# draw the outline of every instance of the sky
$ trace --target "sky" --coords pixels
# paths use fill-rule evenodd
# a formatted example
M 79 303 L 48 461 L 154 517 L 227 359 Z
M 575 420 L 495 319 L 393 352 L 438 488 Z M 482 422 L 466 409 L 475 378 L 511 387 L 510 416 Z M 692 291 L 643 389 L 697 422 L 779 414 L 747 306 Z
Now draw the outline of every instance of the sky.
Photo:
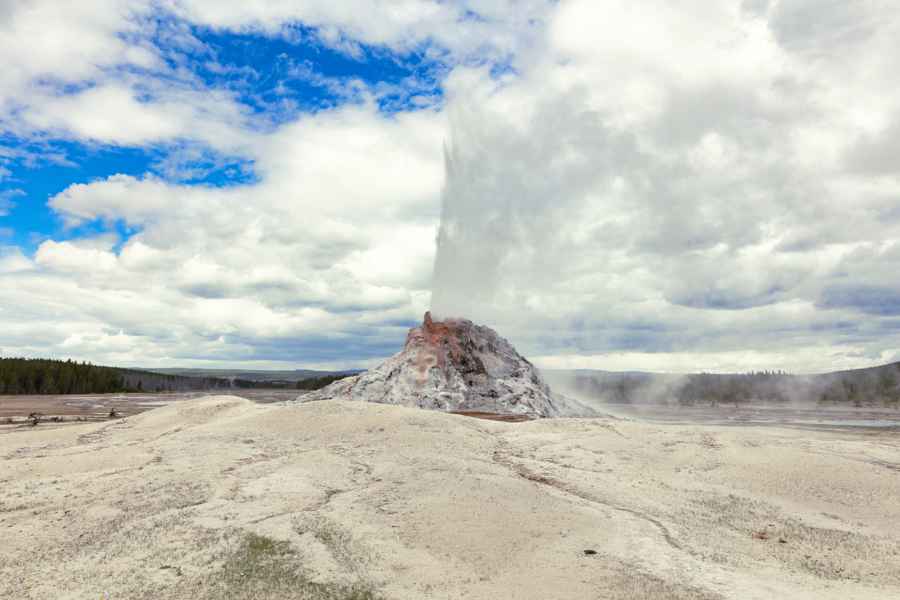
M 370 367 L 401 348 L 406 332 L 430 307 L 440 317 L 461 316 L 492 326 L 541 367 L 681 372 L 780 369 L 801 373 L 867 366 L 900 360 L 900 96 L 894 62 L 900 54 L 900 15 L 891 0 L 684 0 L 279 0 L 0 0 L 0 321 L 0 355 L 69 358 L 113 365 L 284 368 Z

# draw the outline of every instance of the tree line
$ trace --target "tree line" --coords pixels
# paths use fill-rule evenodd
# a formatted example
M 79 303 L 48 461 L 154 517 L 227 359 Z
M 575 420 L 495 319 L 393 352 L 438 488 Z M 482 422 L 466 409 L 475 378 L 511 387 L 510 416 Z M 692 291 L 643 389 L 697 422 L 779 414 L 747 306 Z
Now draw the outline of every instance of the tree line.
M 348 375 L 344 374 L 327 375 L 294 381 L 253 381 L 242 379 L 203 377 L 165 374 L 140 370 L 101 366 L 70 360 L 15 358 L 0 358 L 0 394 L 13 395 L 33 394 L 38 395 L 94 394 L 111 393 L 201 391 L 237 388 L 244 389 L 283 389 L 316 390 Z
M 84 362 L 80 363 L 70 360 L 65 361 L 44 359 L 0 358 L 0 394 L 73 394 L 126 392 L 124 376 L 118 369 L 97 366 Z

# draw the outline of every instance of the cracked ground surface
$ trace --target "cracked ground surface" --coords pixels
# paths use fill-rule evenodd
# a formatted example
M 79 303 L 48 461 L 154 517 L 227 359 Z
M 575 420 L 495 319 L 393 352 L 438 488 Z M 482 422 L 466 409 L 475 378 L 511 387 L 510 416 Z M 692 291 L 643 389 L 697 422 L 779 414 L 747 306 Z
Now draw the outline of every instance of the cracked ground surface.
M 892 434 L 745 427 L 666 425 L 607 419 L 562 419 L 515 423 L 493 422 L 393 406 L 338 402 L 262 406 L 235 397 L 213 397 L 176 404 L 118 421 L 21 430 L 0 434 L 0 597 L 21 599 L 142 598 L 406 598 L 637 599 L 900 598 L 900 441 Z

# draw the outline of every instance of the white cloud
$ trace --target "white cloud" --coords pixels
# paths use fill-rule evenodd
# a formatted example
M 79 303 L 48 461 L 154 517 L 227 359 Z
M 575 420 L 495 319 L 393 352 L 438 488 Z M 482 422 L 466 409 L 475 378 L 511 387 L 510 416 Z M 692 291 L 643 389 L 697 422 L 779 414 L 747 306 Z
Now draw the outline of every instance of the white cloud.
M 94 274 L 109 272 L 116 268 L 116 258 L 110 251 L 92 248 L 87 248 L 71 242 L 56 242 L 51 240 L 43 243 L 35 254 L 35 263 L 50 270 L 62 272 L 68 275 L 81 276 L 87 273 Z
M 49 205 L 63 216 L 72 225 L 77 225 L 87 221 L 102 219 L 109 221 L 120 219 L 129 224 L 143 226 L 155 219 L 173 213 L 176 207 L 184 206 L 183 196 L 201 196 L 212 204 L 218 197 L 201 188 L 173 187 L 157 179 L 140 179 L 125 175 L 113 175 L 105 180 L 88 184 L 73 184 L 49 200 Z
M 127 146 L 139 146 L 169 141 L 190 135 L 192 139 L 205 142 L 221 150 L 232 151 L 238 149 L 246 134 L 240 132 L 239 127 L 244 119 L 241 111 L 227 94 L 192 91 L 165 90 L 162 100 L 139 102 L 135 90 L 118 83 L 109 83 L 74 94 L 50 97 L 25 109 L 21 113 L 31 126 L 40 130 L 91 141 Z

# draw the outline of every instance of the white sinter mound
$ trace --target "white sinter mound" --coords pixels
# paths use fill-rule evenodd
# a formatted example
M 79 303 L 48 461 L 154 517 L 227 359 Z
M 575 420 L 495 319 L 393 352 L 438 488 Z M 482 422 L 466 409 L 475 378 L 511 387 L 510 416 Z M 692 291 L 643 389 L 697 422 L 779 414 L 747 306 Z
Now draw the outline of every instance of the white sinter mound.
M 404 349 L 379 366 L 360 375 L 341 380 L 321 390 L 299 397 L 301 401 L 336 399 L 392 404 L 452 412 L 483 412 L 544 417 L 569 416 L 590 411 L 579 407 L 574 407 L 572 401 L 552 394 L 536 368 L 507 341 L 490 328 L 477 325 L 466 319 L 451 319 L 435 322 L 427 312 L 423 324 L 409 331 Z

